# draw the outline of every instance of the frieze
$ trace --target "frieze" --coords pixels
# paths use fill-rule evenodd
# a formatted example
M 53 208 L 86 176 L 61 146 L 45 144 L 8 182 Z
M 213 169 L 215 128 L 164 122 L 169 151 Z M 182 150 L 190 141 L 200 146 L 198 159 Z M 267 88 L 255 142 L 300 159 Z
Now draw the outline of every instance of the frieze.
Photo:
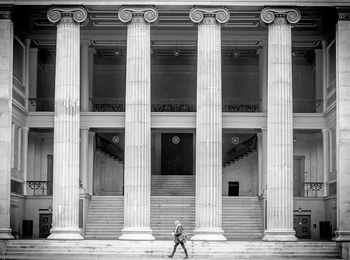
M 289 23 L 290 24 L 295 24 L 300 21 L 301 15 L 298 9 L 294 8 L 276 8 L 266 7 L 261 11 L 261 15 L 260 17 L 262 21 L 266 24 L 272 24 L 272 23 L 281 25 Z
M 0 20 L 10 20 L 11 18 L 11 11 L 7 10 L 8 11 L 0 11 Z
M 149 23 L 153 23 L 157 21 L 158 17 L 158 12 L 156 8 L 152 7 L 146 7 L 130 6 L 127 6 L 123 7 L 119 10 L 118 15 L 119 18 L 122 22 L 127 23 L 132 22 L 134 17 L 136 18 L 143 18 L 144 20 L 145 21 Z M 139 20 L 135 22 L 141 22 L 140 19 L 137 19 Z
M 338 20 L 341 21 L 350 21 L 350 9 L 341 8 L 337 8 L 338 14 Z
M 190 19 L 193 23 L 201 23 L 203 22 L 212 24 L 212 21 L 215 21 L 220 24 L 224 24 L 228 22 L 230 15 L 229 11 L 225 8 L 207 8 L 196 7 L 192 8 L 189 15 Z M 206 17 L 211 17 L 216 19 L 203 19 Z
M 74 6 L 72 7 L 52 7 L 48 10 L 47 15 L 48 20 L 54 23 L 62 22 L 66 21 L 64 18 L 70 17 L 69 18 L 71 19 L 67 19 L 67 21 L 72 21 L 76 22 L 81 24 L 87 20 L 87 12 L 85 8 L 81 6 Z

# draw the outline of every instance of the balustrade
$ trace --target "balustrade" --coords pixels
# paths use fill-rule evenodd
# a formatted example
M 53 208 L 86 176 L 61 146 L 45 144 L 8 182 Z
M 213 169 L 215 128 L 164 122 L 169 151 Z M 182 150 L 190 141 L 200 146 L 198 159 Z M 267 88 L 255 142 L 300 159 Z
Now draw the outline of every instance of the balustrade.
M 52 196 L 52 182 L 48 181 L 27 181 L 27 195 L 30 196 Z

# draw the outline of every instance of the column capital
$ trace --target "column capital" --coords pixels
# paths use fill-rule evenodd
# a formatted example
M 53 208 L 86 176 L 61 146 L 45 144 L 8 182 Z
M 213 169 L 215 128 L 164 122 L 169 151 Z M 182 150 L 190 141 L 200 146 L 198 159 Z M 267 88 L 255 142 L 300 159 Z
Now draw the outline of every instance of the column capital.
M 48 10 L 47 15 L 48 20 L 54 23 L 62 22 L 67 23 L 74 22 L 79 24 L 84 22 L 87 18 L 87 12 L 85 8 L 81 6 L 72 6 L 70 7 L 52 7 Z
M 134 17 L 138 17 L 143 18 L 146 22 L 150 23 L 154 23 L 158 18 L 158 13 L 157 9 L 151 6 L 123 6 L 118 12 L 118 17 L 123 23 L 127 23 L 131 22 Z
M 197 23 L 199 24 L 203 22 L 205 17 L 210 17 L 215 18 L 215 21 L 220 24 L 224 24 L 228 22 L 230 15 L 229 11 L 226 8 L 222 7 L 213 8 L 205 7 L 195 7 L 193 8 L 192 8 L 189 15 L 190 19 L 193 23 Z
M 338 21 L 350 21 L 350 9 L 348 8 L 344 8 L 338 7 L 337 9 L 338 17 Z
M 260 19 L 266 24 L 295 24 L 300 21 L 301 15 L 298 9 L 294 8 L 285 8 L 265 7 L 261 12 Z

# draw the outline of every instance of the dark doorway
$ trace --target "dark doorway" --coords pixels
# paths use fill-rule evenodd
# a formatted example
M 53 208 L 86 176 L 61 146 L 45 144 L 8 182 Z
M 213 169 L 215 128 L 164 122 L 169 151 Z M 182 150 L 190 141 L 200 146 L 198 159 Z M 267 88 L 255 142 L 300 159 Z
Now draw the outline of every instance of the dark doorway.
M 52 214 L 40 214 L 39 225 L 39 237 L 42 238 L 46 238 L 50 235 L 50 231 L 52 222 Z
M 161 152 L 161 175 L 193 175 L 193 133 L 162 133 L 161 138 L 162 147 Z
M 228 182 L 228 196 L 239 196 L 239 182 Z

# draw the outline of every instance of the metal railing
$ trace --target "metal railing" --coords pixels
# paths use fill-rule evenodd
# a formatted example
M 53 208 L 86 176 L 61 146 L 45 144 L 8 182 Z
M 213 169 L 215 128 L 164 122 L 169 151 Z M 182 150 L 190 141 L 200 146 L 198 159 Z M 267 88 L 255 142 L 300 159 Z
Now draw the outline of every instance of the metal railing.
M 51 196 L 52 194 L 52 182 L 46 181 L 27 181 L 27 195 L 30 196 Z
M 323 197 L 324 195 L 324 183 L 322 182 L 305 182 L 303 183 L 304 189 L 304 197 Z

